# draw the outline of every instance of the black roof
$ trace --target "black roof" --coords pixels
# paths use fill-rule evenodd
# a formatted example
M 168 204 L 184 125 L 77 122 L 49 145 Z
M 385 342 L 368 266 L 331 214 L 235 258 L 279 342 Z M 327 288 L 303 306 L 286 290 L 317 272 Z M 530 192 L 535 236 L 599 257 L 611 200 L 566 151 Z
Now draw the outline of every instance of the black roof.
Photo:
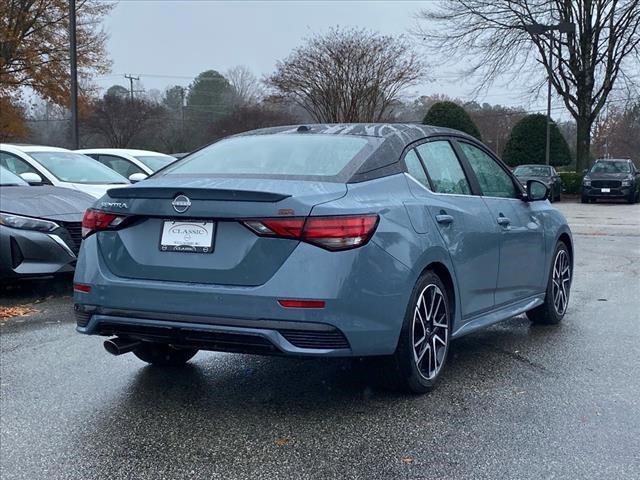
M 396 136 L 405 139 L 408 143 L 429 136 L 454 134 L 471 138 L 470 136 L 457 130 L 441 127 L 420 124 L 406 123 L 355 123 L 333 124 L 315 124 L 301 124 L 264 128 L 241 133 L 237 136 L 252 135 L 283 134 L 327 134 L 364 136 L 386 138 Z

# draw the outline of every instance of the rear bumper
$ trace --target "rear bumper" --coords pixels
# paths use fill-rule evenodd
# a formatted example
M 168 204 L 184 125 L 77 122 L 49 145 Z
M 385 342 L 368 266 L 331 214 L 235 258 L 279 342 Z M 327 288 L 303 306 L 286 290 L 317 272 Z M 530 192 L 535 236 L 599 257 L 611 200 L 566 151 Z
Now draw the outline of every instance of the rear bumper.
M 131 332 L 132 327 L 156 328 L 156 332 L 147 331 L 144 336 L 164 331 L 162 342 L 196 345 L 201 349 L 308 356 L 350 356 L 387 355 L 395 351 L 408 300 L 415 280 L 413 272 L 372 242 L 358 249 L 341 252 L 329 252 L 304 243 L 299 244 L 278 271 L 263 286 L 247 287 L 132 279 L 115 276 L 106 266 L 98 250 L 96 239 L 92 236 L 85 240 L 76 271 L 75 281 L 92 286 L 89 293 L 75 292 L 74 298 L 80 312 L 78 329 L 79 333 L 99 335 L 144 335 Z M 323 300 L 326 308 L 318 309 L 283 308 L 277 299 Z M 258 348 L 249 340 L 267 341 L 266 348 Z M 235 340 L 247 345 L 230 346 Z
M 16 229 L 0 225 L 0 279 L 4 280 L 14 278 L 33 277 L 51 275 L 58 273 L 73 272 L 76 261 L 76 256 L 68 242 L 55 232 L 51 234 L 35 231 Z
M 141 340 L 168 343 L 175 345 L 194 347 L 205 350 L 274 355 L 317 356 L 351 356 L 352 352 L 349 343 L 342 332 L 328 324 L 284 321 L 255 320 L 163 314 L 148 312 L 119 311 L 76 305 L 77 331 L 81 333 L 111 336 L 118 335 Z

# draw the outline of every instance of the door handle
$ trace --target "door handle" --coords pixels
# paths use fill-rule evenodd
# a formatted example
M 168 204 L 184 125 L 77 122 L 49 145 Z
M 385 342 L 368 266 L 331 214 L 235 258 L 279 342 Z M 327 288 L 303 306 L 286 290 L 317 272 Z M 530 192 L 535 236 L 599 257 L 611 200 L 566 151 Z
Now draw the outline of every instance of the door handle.
M 509 218 L 504 216 L 505 215 L 500 214 L 500 215 L 497 219 L 497 223 L 502 226 L 506 226 L 510 225 L 511 222 Z
M 437 215 L 436 216 L 436 220 L 438 223 L 445 224 L 451 224 L 454 220 L 452 216 L 447 214 L 439 214 Z

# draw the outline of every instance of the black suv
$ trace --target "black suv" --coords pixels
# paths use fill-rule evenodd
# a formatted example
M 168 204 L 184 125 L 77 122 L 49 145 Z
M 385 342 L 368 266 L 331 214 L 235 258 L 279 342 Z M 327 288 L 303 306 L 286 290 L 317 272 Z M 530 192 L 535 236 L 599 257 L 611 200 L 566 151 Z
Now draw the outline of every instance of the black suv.
M 639 189 L 640 185 L 640 172 L 630 159 L 598 159 L 594 164 L 590 170 L 584 170 L 585 175 L 583 179 L 581 199 L 582 203 L 586 203 L 600 199 L 616 198 L 621 199 L 625 199 L 630 203 L 635 203 L 638 199 L 640 193 Z

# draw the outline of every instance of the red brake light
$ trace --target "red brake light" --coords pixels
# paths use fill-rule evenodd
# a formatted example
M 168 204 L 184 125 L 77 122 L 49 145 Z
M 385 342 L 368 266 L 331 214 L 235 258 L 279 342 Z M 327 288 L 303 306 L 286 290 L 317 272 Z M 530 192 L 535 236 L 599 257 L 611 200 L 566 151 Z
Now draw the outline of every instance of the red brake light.
M 378 215 L 358 215 L 356 216 L 324 216 L 301 218 L 277 218 L 246 220 L 243 223 L 257 234 L 263 236 L 298 239 L 334 251 L 355 248 L 366 244 L 373 234 L 378 222 Z
M 248 220 L 243 223 L 259 235 L 264 236 L 270 236 L 288 238 L 300 238 L 302 233 L 305 221 L 305 218 L 296 217 L 294 218 L 272 218 L 256 220 Z
M 82 222 L 82 237 L 85 238 L 96 231 L 105 230 L 119 225 L 126 217 L 93 209 L 87 209 L 84 214 Z

